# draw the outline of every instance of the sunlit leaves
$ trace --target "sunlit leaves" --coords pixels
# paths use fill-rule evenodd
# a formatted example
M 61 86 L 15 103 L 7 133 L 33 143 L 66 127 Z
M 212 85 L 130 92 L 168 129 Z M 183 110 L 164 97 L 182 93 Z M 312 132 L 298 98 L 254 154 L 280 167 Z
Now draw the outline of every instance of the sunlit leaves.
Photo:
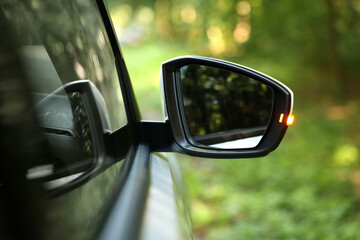
M 242 16 L 246 16 L 246 15 L 250 14 L 251 8 L 250 3 L 247 1 L 239 1 L 236 5 L 236 10 L 238 14 Z
M 236 26 L 236 27 L 233 34 L 234 36 L 235 41 L 240 43 L 244 43 L 245 42 L 249 39 L 250 35 L 251 25 L 246 22 L 239 22 Z
M 181 18 L 184 23 L 191 23 L 195 21 L 196 19 L 196 11 L 193 6 L 189 5 L 185 6 L 181 11 Z
M 334 154 L 334 163 L 340 166 L 348 166 L 353 164 L 359 161 L 359 151 L 356 147 L 356 146 L 349 144 L 345 145 L 342 145 L 337 148 Z

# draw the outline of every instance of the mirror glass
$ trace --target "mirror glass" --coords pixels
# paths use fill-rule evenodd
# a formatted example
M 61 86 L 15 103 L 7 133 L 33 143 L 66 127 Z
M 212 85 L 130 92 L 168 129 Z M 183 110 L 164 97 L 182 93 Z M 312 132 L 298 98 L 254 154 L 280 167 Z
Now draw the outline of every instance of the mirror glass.
M 262 138 L 266 130 L 271 117 L 274 95 L 272 88 L 259 81 L 242 74 L 214 67 L 201 65 L 192 64 L 180 67 L 180 74 L 181 80 L 180 84 L 181 90 L 184 115 L 188 127 L 187 134 L 192 144 L 202 147 L 207 147 L 223 149 L 239 149 L 252 148 L 256 147 Z

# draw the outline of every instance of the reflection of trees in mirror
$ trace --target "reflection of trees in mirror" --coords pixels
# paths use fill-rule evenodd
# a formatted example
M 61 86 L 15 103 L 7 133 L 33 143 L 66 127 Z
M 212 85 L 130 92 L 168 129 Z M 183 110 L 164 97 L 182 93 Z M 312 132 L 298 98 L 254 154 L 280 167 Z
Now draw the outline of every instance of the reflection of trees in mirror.
M 71 105 L 73 113 L 73 122 L 75 131 L 79 136 L 79 143 L 82 155 L 80 159 L 83 160 L 95 157 L 94 156 L 94 152 L 92 138 L 91 129 L 88 116 L 85 107 L 84 103 L 79 92 L 75 92 L 68 95 Z
M 266 127 L 269 121 L 272 109 L 273 99 L 273 92 L 271 88 L 258 81 L 241 74 L 209 66 L 195 65 L 188 65 L 180 68 L 181 76 L 181 84 L 185 115 L 191 136 L 198 136 L 224 132 L 232 130 L 259 127 Z

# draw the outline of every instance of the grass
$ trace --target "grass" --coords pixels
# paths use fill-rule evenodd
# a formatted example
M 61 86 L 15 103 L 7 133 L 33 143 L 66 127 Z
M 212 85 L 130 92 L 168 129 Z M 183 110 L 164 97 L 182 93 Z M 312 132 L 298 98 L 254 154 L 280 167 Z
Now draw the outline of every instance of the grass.
M 281 79 L 295 91 L 295 110 L 296 122 L 289 129 L 278 149 L 264 158 L 223 160 L 189 158 L 180 156 L 179 161 L 183 169 L 185 181 L 189 190 L 194 231 L 198 239 L 358 239 L 360 235 L 360 130 L 357 123 L 360 118 L 360 106 L 358 102 L 349 102 L 340 106 L 334 106 L 320 99 L 314 100 L 314 93 L 311 100 L 307 100 L 307 89 L 299 81 L 302 76 L 296 76 L 297 68 L 287 61 L 271 61 L 247 58 L 234 59 L 241 64 L 252 67 Z M 143 118 L 149 120 L 162 120 L 159 80 L 159 70 L 161 62 L 179 55 L 189 54 L 179 46 L 173 46 L 163 43 L 152 43 L 134 47 L 124 46 L 123 50 Z

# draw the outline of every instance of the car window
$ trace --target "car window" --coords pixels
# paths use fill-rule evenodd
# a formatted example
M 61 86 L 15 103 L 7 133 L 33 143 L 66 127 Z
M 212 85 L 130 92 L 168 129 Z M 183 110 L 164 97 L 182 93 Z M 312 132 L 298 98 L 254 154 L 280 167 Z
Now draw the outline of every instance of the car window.
M 31 0 L 27 1 L 0 1 L 0 26 L 4 27 L 0 36 L 0 122 L 2 147 L 8 148 L 0 162 L 0 238 L 7 235 L 6 231 L 25 231 L 16 235 L 24 235 L 23 239 L 93 239 L 100 227 L 109 207 L 114 190 L 118 187 L 120 172 L 123 162 L 121 157 L 106 156 L 100 170 L 82 177 L 80 181 L 63 191 L 50 195 L 49 191 L 76 181 L 85 172 L 92 168 L 97 154 L 97 145 L 92 133 L 89 110 L 80 92 L 69 90 L 68 86 L 76 84 L 92 83 L 107 120 L 108 131 L 111 132 L 128 124 L 114 57 L 108 42 L 107 36 L 95 1 L 87 0 L 61 1 L 62 0 L 42 1 Z M 32 235 L 26 235 L 30 232 L 36 232 Z
M 18 51 L 28 78 L 35 102 L 39 102 L 45 97 L 63 85 L 76 80 L 87 79 L 94 83 L 103 96 L 108 111 L 110 123 L 110 130 L 116 130 L 127 123 L 126 115 L 114 58 L 101 20 L 91 1 L 50 1 L 43 3 L 36 1 L 12 1 L 3 10 L 20 37 L 21 46 Z
M 97 151 L 88 110 L 80 93 L 67 91 L 65 87 L 71 84 L 76 84 L 82 80 L 89 80 L 94 86 L 98 95 L 100 110 L 105 122 L 105 131 L 111 132 L 127 124 L 127 120 L 115 60 L 98 9 L 93 1 L 49 1 L 45 2 L 31 1 L 15 1 L 7 2 L 1 5 L 1 10 L 17 33 L 19 46 L 17 48 L 17 53 L 26 76 L 34 107 L 34 111 L 44 137 L 52 153 L 53 157 L 41 162 L 29 162 L 27 166 L 27 179 L 45 179 L 47 189 L 52 189 L 72 181 L 94 166 Z

